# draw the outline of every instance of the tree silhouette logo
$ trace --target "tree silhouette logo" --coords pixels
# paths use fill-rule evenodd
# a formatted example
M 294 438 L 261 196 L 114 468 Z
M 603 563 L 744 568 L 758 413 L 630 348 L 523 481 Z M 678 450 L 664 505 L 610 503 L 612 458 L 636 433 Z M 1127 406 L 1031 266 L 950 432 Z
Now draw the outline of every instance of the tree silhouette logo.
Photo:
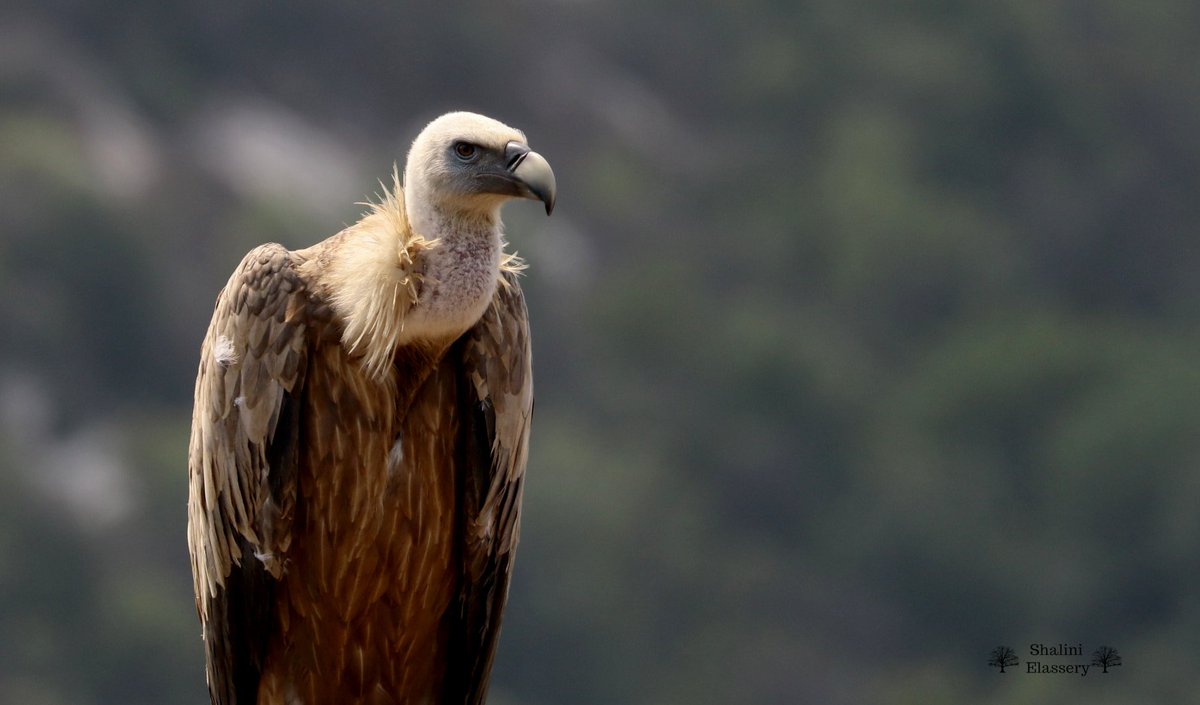
M 1019 660 L 1014 650 L 1006 646 L 1001 645 L 992 650 L 987 666 L 998 668 L 1000 673 L 1006 673 L 1005 668 L 1019 665 Z
M 1091 665 L 1102 666 L 1102 673 L 1108 673 L 1109 667 L 1116 667 L 1122 665 L 1122 660 L 1117 649 L 1106 645 L 1102 645 L 1092 653 L 1092 658 Z

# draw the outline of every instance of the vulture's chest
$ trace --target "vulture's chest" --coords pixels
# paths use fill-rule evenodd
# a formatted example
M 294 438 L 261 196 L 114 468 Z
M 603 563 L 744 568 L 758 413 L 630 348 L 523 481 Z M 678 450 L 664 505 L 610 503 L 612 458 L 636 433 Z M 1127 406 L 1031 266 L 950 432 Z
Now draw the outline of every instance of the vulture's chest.
M 398 366 L 395 384 L 380 384 L 362 375 L 339 349 L 331 345 L 311 358 L 303 402 L 303 456 L 301 460 L 295 529 L 286 576 L 279 665 L 298 692 L 314 687 L 312 702 L 353 702 L 378 688 L 389 693 L 412 693 L 414 702 L 441 689 L 446 638 L 443 616 L 457 588 L 458 573 L 455 567 L 457 398 L 452 374 Z M 303 644 L 305 649 L 289 652 L 289 644 Z

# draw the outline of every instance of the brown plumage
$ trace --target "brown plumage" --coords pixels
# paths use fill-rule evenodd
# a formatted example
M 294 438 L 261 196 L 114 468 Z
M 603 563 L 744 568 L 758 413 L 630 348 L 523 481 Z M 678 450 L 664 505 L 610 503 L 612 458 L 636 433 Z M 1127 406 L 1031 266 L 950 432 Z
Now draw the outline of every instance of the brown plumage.
M 522 483 L 533 402 L 528 321 L 514 257 L 504 254 L 498 208 L 509 198 L 538 198 L 553 207 L 554 175 L 518 132 L 482 116 L 456 112 L 433 121 L 413 143 L 402 189 L 398 185 L 356 225 L 308 249 L 293 252 L 269 243 L 246 255 L 220 294 L 201 352 L 189 458 L 189 542 L 212 701 L 215 705 L 482 703 L 485 697 L 518 534 Z

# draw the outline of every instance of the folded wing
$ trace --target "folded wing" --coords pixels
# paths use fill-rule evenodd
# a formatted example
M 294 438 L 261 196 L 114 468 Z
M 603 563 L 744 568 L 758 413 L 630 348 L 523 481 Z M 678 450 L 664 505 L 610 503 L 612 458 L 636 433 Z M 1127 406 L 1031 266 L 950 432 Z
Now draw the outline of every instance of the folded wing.
M 291 538 L 291 523 L 295 504 L 301 398 L 312 317 L 306 284 L 295 271 L 296 256 L 278 244 L 257 247 L 245 257 L 220 294 L 203 346 L 196 386 L 189 460 L 189 542 L 197 600 L 207 655 L 207 678 L 212 701 L 219 705 L 254 704 L 268 637 L 274 632 L 274 589 L 282 573 Z

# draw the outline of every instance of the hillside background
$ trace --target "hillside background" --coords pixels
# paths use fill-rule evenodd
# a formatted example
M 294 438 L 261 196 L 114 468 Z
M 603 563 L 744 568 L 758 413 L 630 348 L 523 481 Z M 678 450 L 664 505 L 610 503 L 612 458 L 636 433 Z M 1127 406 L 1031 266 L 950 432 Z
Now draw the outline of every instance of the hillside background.
M 305 247 L 353 221 L 424 123 L 447 109 L 475 109 L 522 128 L 558 173 L 559 209 L 547 220 L 535 204 L 513 204 L 505 212 L 512 243 L 531 263 L 525 282 L 534 330 L 538 398 L 520 553 L 492 691 L 495 705 L 1197 703 L 1200 635 L 1200 5 L 1182 0 L 937 2 L 532 0 L 418 5 L 300 0 L 291 3 L 10 0 L 0 12 L 0 702 L 33 705 L 206 703 L 185 541 L 186 450 L 197 353 L 217 292 L 244 252 L 265 240 Z M 1026 675 L 1031 642 L 1116 646 L 1124 662 L 1105 676 Z M 1023 663 L 1002 676 L 985 663 L 995 645 L 1013 646 Z

